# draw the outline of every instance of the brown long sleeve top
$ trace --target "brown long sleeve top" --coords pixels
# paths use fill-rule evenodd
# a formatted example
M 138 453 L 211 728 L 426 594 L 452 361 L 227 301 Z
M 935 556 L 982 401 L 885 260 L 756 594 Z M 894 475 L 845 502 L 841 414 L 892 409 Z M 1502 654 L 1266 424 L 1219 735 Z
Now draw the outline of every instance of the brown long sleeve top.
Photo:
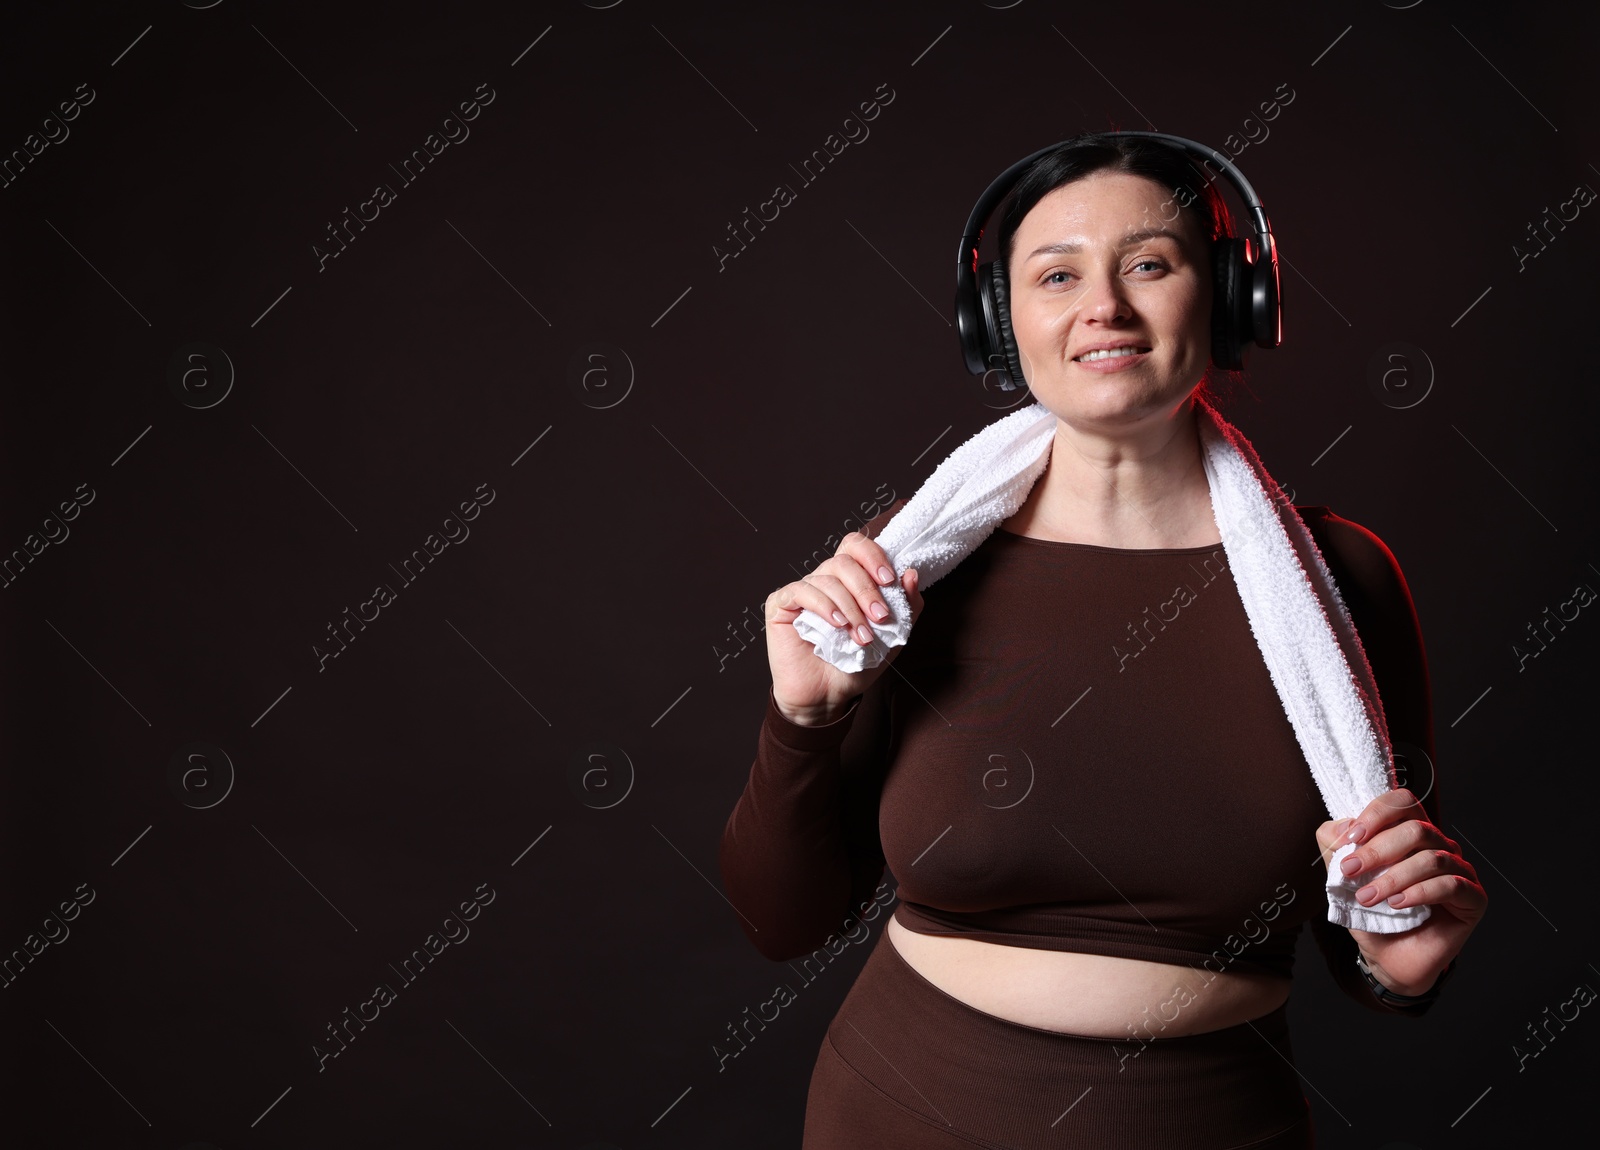
M 1314 833 L 1328 815 L 1258 648 L 1221 547 L 1126 549 L 1034 539 L 998 529 L 924 596 L 925 606 L 905 650 L 837 722 L 808 728 L 785 719 L 770 695 L 749 779 L 725 826 L 718 862 L 747 938 L 768 958 L 781 961 L 814 950 L 872 897 L 887 864 L 898 884 L 897 920 L 916 932 L 966 935 L 998 943 L 1290 976 L 1300 927 L 1308 921 L 1338 985 L 1364 1005 L 1386 1013 L 1354 968 L 1356 945 L 1346 930 L 1326 921 L 1325 869 Z M 1429 684 L 1420 628 L 1405 580 L 1391 552 L 1374 534 L 1320 506 L 1298 507 L 1345 600 L 1372 667 L 1394 747 L 1431 820 L 1439 818 Z M 897 511 L 903 499 L 867 527 L 871 536 Z

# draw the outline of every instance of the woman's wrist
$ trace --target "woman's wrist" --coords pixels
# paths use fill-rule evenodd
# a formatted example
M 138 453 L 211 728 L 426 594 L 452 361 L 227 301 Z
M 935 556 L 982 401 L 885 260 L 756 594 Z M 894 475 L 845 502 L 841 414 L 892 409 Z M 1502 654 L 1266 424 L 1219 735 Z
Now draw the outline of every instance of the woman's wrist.
M 778 699 L 774 692 L 773 698 L 774 706 L 782 717 L 797 726 L 810 727 L 826 726 L 836 722 L 852 709 L 854 698 L 836 706 L 826 703 L 805 707 L 793 707 Z
M 1433 1000 L 1443 983 L 1444 977 L 1454 966 L 1453 959 L 1423 983 L 1407 983 L 1395 978 L 1378 963 L 1370 959 L 1358 948 L 1357 962 L 1373 991 L 1381 1000 L 1395 1002 L 1406 999 Z
M 1362 954 L 1362 961 L 1375 978 L 1391 993 L 1407 997 L 1415 997 L 1426 993 L 1437 981 L 1437 972 L 1424 983 L 1406 983 L 1396 978 L 1378 963 Z

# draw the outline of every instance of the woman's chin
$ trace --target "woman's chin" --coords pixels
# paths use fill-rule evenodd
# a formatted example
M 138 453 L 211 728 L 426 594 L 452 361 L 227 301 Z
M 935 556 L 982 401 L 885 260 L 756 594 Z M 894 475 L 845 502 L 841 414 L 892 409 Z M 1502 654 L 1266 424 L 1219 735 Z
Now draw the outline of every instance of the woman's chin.
M 1126 425 L 1154 418 L 1167 418 L 1174 410 L 1186 405 L 1196 385 L 1155 381 L 1148 374 L 1128 372 L 1089 378 L 1056 377 L 1030 389 L 1035 399 L 1060 418 L 1081 425 Z

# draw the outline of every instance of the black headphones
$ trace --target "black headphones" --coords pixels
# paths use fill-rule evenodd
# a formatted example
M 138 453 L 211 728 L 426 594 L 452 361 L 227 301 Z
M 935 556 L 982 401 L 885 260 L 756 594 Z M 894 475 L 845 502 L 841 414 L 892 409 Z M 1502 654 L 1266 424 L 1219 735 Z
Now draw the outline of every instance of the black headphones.
M 1261 201 L 1240 170 L 1222 154 L 1190 139 L 1157 132 L 1128 131 L 1101 133 L 1103 137 L 1140 137 L 1154 139 L 1196 158 L 1213 161 L 1241 195 L 1254 225 L 1255 239 L 1224 237 L 1213 244 L 1212 362 L 1219 368 L 1236 371 L 1243 366 L 1244 347 L 1249 341 L 1267 349 L 1281 345 L 1281 295 L 1275 242 Z M 998 370 L 1001 390 L 1009 391 L 1026 386 L 1010 320 L 1008 272 L 1003 257 L 978 265 L 978 246 L 987 220 L 1030 164 L 1069 141 L 1061 141 L 1017 161 L 991 183 L 970 213 L 958 250 L 956 309 L 958 335 L 968 371 L 976 375 Z M 1079 138 L 1077 142 L 1093 142 L 1092 136 Z

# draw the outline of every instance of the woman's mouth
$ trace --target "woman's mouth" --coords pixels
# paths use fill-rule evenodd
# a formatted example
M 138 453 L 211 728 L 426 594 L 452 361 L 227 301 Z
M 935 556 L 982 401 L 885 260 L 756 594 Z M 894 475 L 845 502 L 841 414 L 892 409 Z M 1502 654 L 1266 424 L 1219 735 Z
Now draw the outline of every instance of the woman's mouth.
M 1074 358 L 1073 362 L 1098 373 L 1112 372 L 1125 369 L 1141 361 L 1150 352 L 1150 348 L 1130 345 L 1115 348 L 1094 350 Z

